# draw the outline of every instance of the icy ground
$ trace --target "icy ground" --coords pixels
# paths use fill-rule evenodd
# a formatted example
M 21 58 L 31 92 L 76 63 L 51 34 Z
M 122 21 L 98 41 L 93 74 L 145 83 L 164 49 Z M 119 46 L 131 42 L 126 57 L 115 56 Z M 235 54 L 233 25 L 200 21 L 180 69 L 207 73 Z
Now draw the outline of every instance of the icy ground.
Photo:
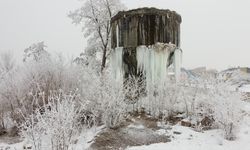
M 171 142 L 167 143 L 151 144 L 153 145 L 134 147 L 128 148 L 128 150 L 167 150 L 165 149 L 174 150 L 250 150 L 250 103 L 246 102 L 244 106 L 245 107 L 241 109 L 244 111 L 243 115 L 244 115 L 241 126 L 240 127 L 238 131 L 237 138 L 235 141 L 228 141 L 224 139 L 223 138 L 223 134 L 221 130 L 213 130 L 202 132 L 197 132 L 187 127 L 183 127 L 179 125 L 174 126 L 171 131 L 164 133 L 171 136 Z M 178 135 L 173 133 L 174 131 L 177 132 L 182 133 Z

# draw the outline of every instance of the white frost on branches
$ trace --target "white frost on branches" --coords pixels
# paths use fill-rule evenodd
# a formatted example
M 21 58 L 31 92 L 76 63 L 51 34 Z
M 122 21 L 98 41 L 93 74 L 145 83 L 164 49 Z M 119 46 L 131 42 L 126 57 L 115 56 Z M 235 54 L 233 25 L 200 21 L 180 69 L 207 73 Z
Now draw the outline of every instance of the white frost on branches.
M 46 51 L 46 47 L 48 47 L 43 43 L 45 42 L 38 42 L 40 43 L 33 44 L 29 47 L 24 50 L 24 57 L 23 61 L 25 62 L 29 57 L 32 60 L 37 61 L 41 61 L 39 60 L 47 58 L 49 57 L 49 53 Z
M 85 53 L 88 54 L 94 52 L 101 52 L 102 54 L 101 71 L 105 68 L 106 64 L 106 60 L 108 55 L 110 51 L 110 42 L 111 26 L 110 22 L 112 17 L 119 11 L 124 9 L 126 7 L 119 1 L 121 0 L 87 0 L 81 8 L 77 9 L 69 14 L 69 16 L 74 24 L 82 24 L 83 26 L 82 30 L 84 31 L 84 36 L 89 39 L 88 40 L 88 46 L 85 50 Z

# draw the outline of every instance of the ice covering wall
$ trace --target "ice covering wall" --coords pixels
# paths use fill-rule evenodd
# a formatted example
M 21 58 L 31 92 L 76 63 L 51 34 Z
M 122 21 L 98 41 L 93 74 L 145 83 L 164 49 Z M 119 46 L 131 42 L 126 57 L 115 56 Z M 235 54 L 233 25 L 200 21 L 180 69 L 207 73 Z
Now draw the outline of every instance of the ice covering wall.
M 112 73 L 114 76 L 115 80 L 119 82 L 120 80 L 122 83 L 124 76 L 123 61 L 123 49 L 122 47 L 119 47 L 115 48 L 111 54 L 111 61 Z
M 167 67 L 170 63 L 170 60 L 167 58 L 169 58 L 171 53 L 173 53 L 176 47 L 172 44 L 156 43 L 157 44 L 148 47 L 144 46 L 141 46 L 137 47 L 137 56 L 136 54 L 137 62 L 137 69 L 138 73 L 142 73 L 146 76 L 146 80 L 148 84 L 153 85 L 158 84 L 164 80 L 166 78 L 167 74 Z
M 115 16 L 111 19 L 112 32 L 111 30 L 111 39 L 112 55 L 111 62 L 116 79 L 119 80 L 122 78 L 127 78 L 130 76 L 135 76 L 140 77 L 145 76 L 147 83 L 152 83 L 156 84 L 160 81 L 167 76 L 168 65 L 174 64 L 176 77 L 180 77 L 181 59 L 182 52 L 180 49 L 180 32 L 181 16 L 174 11 L 152 8 L 140 8 L 132 10 L 120 12 Z

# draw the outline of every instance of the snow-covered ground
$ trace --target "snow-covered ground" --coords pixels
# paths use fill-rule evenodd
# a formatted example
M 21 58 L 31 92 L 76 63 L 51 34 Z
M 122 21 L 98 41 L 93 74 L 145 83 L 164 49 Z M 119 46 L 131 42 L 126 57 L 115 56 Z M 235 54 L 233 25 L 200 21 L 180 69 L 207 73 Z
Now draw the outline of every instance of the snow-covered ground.
M 93 142 L 94 137 L 104 128 L 104 126 L 100 126 L 100 127 L 88 129 L 84 130 L 82 134 L 75 145 L 72 145 L 71 149 L 76 150 L 84 150 L 88 148 Z M 1 143 L 1 140 L 0 143 L 0 150 L 22 150 L 26 147 L 32 147 L 27 141 L 19 142 L 21 143 L 11 144 Z M 50 149 L 42 148 L 48 150 Z M 32 148 L 31 150 L 33 150 Z
M 234 141 L 228 141 L 223 138 L 223 132 L 220 130 L 212 130 L 201 132 L 197 132 L 190 128 L 178 125 L 172 126 L 172 128 L 161 129 L 155 132 L 161 135 L 164 134 L 170 136 L 171 142 L 154 144 L 146 146 L 147 145 L 141 146 L 128 148 L 128 150 L 167 150 L 165 149 L 174 150 L 238 150 L 236 149 L 243 150 L 250 150 L 250 102 L 243 102 L 244 104 L 242 110 L 242 114 L 243 118 L 237 134 L 237 139 Z M 74 147 L 74 149 L 79 150 L 83 150 L 88 148 L 91 144 L 94 137 L 98 132 L 102 130 L 103 126 L 98 128 L 92 129 L 85 132 L 81 139 L 79 139 L 77 143 Z M 9 150 L 22 150 L 25 145 L 28 145 L 24 142 L 19 143 L 10 145 L 2 143 L 0 143 L 0 150 L 5 150 L 6 148 Z
M 128 150 L 167 150 L 165 149 L 174 150 L 238 150 L 249 150 L 250 148 L 250 103 L 246 102 L 243 109 L 244 113 L 242 115 L 244 116 L 242 122 L 242 123 L 238 131 L 237 138 L 235 141 L 228 141 L 223 138 L 223 132 L 220 130 L 213 130 L 202 132 L 197 132 L 191 129 L 192 128 L 185 127 L 178 125 L 174 126 L 171 131 L 164 133 L 173 137 L 171 139 L 172 141 L 168 143 L 164 143 L 154 144 L 148 146 L 144 146 L 134 147 L 128 148 Z M 175 134 L 173 133 L 174 131 L 181 132 L 181 134 Z
M 246 102 L 242 101 L 243 104 L 241 110 L 242 119 L 240 125 L 238 129 L 237 137 L 235 141 L 228 141 L 223 138 L 223 131 L 218 129 L 201 132 L 194 131 L 192 128 L 184 127 L 178 124 L 174 126 L 167 126 L 171 128 L 164 128 L 164 127 L 159 130 L 155 131 L 158 134 L 169 136 L 171 140 L 171 142 L 140 146 L 127 148 L 129 150 L 167 150 L 165 149 L 174 150 L 238 150 L 236 149 L 243 150 L 250 150 L 250 102 Z M 102 127 L 94 128 L 84 131 L 80 138 L 75 145 L 72 145 L 74 150 L 83 150 L 88 148 L 93 142 L 95 135 L 103 129 L 103 125 Z M 25 141 L 20 143 L 12 144 L 1 143 L 1 138 L 0 140 L 0 150 L 22 150 L 25 145 L 30 145 Z M 127 127 L 130 128 L 134 128 L 143 131 L 144 127 L 143 125 L 136 126 L 132 124 Z M 242 87 L 245 90 L 250 91 L 250 84 Z
M 155 131 L 159 134 L 165 134 L 171 137 L 171 142 L 165 143 L 154 144 L 146 146 L 131 147 L 127 150 L 167 150 L 165 149 L 174 150 L 238 150 L 236 149 L 243 150 L 250 150 L 250 103 L 244 101 L 244 107 L 242 112 L 243 118 L 241 125 L 238 131 L 237 138 L 235 141 L 228 141 L 223 138 L 223 132 L 220 130 L 212 130 L 201 132 L 197 132 L 190 128 L 177 125 L 173 126 L 172 129 L 167 128 L 166 130 L 162 129 Z M 92 142 L 91 141 L 94 137 L 103 127 L 99 127 L 99 128 L 86 131 L 84 135 L 77 143 L 75 149 L 78 150 L 83 150 L 88 148 Z M 25 142 L 10 145 L 6 144 L 0 144 L 0 150 L 4 150 L 8 147 L 8 150 L 22 150 L 24 145 L 26 144 Z
M 23 148 L 24 143 L 22 142 L 23 143 L 11 144 L 11 145 L 3 143 L 0 143 L 0 150 L 22 150 Z
M 249 92 L 250 94 L 250 84 L 246 84 L 241 87 L 239 89 L 240 92 Z
M 132 147 L 128 148 L 128 150 L 164 150 L 168 149 L 173 150 L 227 150 L 250 150 L 250 103 L 246 102 L 243 109 L 244 113 L 243 112 L 244 117 L 243 118 L 242 123 L 238 131 L 237 138 L 235 141 L 228 141 L 223 138 L 223 132 L 220 130 L 212 130 L 201 132 L 197 132 L 190 128 L 177 125 L 173 126 L 172 129 L 167 129 L 165 130 L 161 129 L 155 132 L 159 134 L 163 134 L 170 135 L 171 142 L 165 143 L 154 144 L 146 146 Z M 90 130 L 85 132 L 85 136 L 80 139 L 76 145 L 75 149 L 78 150 L 87 149 L 92 142 L 91 141 L 94 137 L 101 129 L 101 127 L 99 128 Z M 21 150 L 26 144 L 25 142 L 10 145 L 2 143 L 0 143 L 0 150 L 5 150 L 6 148 L 9 150 Z

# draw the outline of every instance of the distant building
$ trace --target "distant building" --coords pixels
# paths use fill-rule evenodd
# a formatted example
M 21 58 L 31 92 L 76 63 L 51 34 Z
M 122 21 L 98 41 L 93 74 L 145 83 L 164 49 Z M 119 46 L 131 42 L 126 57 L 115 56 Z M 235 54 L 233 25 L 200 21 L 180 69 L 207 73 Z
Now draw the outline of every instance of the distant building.
M 246 67 L 242 67 L 241 66 L 240 71 L 246 73 L 250 73 L 250 68 Z

